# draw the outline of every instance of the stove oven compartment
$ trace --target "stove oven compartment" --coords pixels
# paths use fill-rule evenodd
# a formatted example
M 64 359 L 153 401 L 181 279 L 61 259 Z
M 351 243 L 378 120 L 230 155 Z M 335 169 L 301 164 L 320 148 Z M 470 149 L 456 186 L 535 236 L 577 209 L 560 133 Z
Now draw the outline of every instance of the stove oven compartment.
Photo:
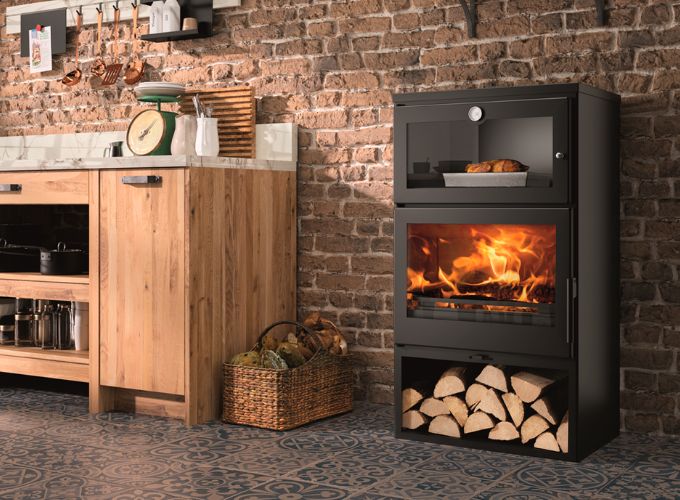
M 571 210 L 563 208 L 397 208 L 395 222 L 395 334 L 397 343 L 426 346 L 567 357 L 571 357 L 576 299 L 576 282 L 572 267 Z

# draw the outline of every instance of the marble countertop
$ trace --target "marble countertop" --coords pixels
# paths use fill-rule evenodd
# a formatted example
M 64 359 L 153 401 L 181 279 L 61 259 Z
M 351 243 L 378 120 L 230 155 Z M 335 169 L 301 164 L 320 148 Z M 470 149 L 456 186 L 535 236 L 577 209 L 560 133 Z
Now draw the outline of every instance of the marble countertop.
M 150 168 L 184 168 L 188 167 L 219 168 L 285 171 L 296 171 L 297 162 L 292 161 L 248 159 L 225 157 L 174 156 L 146 156 L 140 157 L 126 156 L 114 158 L 78 158 L 55 160 L 25 159 L 10 159 L 0 160 L 0 171 L 28 171 L 51 170 L 86 170 Z

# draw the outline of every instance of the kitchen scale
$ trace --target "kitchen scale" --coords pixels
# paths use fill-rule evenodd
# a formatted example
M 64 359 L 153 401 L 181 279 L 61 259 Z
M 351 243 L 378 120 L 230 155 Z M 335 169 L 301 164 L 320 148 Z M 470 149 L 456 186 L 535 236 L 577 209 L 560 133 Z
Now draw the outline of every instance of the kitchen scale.
M 164 103 L 180 103 L 180 96 L 169 96 L 150 95 L 146 96 L 137 96 L 139 102 L 156 104 L 156 109 L 145 110 L 136 115 L 128 127 L 127 136 L 127 144 L 130 150 L 137 156 L 158 156 L 171 154 L 171 145 L 174 133 L 177 113 L 168 111 L 163 111 L 160 106 Z

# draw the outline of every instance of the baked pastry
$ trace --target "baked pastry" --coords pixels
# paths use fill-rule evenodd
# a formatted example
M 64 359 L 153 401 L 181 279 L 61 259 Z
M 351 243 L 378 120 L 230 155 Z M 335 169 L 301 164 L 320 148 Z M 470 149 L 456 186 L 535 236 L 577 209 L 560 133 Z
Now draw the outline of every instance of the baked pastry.
M 474 164 L 468 164 L 464 170 L 468 173 L 487 173 L 492 172 L 496 173 L 501 172 L 521 172 L 527 170 L 527 167 L 515 160 L 507 159 L 497 159 Z

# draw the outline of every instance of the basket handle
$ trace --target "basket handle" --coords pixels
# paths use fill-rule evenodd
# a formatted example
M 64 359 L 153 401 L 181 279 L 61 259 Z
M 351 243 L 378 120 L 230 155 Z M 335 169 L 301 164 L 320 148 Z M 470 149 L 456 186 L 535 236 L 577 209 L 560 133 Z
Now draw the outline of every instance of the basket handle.
M 267 334 L 273 329 L 281 325 L 290 325 L 295 326 L 316 339 L 319 345 L 319 348 L 317 352 L 324 351 L 323 345 L 319 338 L 318 334 L 302 324 L 294 321 L 287 320 L 283 320 L 271 324 L 261 333 L 253 349 L 262 348 L 262 341 Z

